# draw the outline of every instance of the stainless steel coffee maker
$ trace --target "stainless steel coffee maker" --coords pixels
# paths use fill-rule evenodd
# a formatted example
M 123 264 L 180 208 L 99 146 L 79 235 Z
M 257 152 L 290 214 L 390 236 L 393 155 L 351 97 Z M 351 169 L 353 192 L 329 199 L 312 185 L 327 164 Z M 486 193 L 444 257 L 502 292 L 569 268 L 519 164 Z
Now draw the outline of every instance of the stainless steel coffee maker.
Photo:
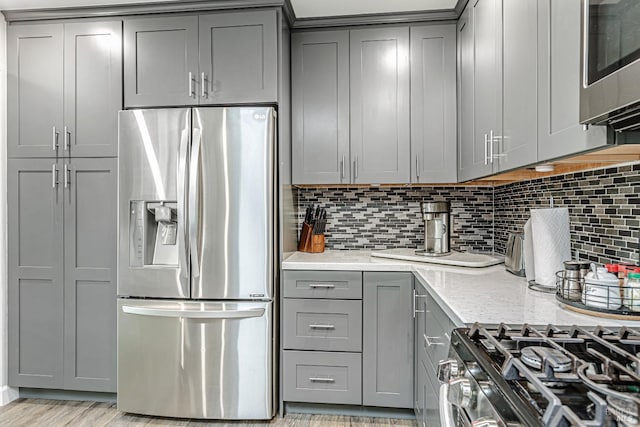
M 421 209 L 424 222 L 424 249 L 417 250 L 415 254 L 427 256 L 442 256 L 450 254 L 450 210 L 448 202 L 421 202 Z

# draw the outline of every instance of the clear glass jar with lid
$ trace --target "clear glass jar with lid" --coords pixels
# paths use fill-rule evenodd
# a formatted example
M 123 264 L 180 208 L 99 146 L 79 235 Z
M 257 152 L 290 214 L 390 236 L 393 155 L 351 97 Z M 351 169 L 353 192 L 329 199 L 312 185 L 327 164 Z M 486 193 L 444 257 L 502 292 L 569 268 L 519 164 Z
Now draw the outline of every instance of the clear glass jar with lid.
M 624 290 L 624 303 L 630 310 L 635 311 L 640 311 L 640 272 L 634 272 L 632 273 L 628 273 L 626 282 Z

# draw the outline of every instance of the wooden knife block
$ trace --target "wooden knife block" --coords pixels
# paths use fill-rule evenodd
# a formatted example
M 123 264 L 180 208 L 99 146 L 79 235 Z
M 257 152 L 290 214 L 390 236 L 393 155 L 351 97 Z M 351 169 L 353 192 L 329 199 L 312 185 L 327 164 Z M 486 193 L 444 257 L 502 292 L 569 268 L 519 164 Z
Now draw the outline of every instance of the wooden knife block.
M 320 253 L 324 252 L 325 246 L 325 239 L 324 234 L 314 235 L 312 233 L 312 227 L 306 223 L 304 223 L 301 231 L 300 238 L 298 246 L 298 251 L 305 252 L 316 253 Z

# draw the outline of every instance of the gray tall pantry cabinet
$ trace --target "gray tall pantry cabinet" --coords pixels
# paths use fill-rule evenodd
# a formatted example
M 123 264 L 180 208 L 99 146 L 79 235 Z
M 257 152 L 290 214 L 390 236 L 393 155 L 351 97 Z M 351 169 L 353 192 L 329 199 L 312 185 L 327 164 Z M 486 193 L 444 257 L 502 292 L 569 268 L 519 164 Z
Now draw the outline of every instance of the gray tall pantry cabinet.
M 116 217 L 117 111 L 122 108 L 122 92 L 121 21 L 98 21 L 42 24 L 10 24 L 8 28 L 8 162 L 9 382 L 11 386 L 105 392 L 115 392 L 116 364 L 115 354 L 116 332 Z
M 238 11 L 194 15 L 170 15 L 126 19 L 124 23 L 124 54 L 125 58 L 124 85 L 125 107 L 148 107 L 188 105 L 274 103 L 278 102 L 277 73 L 278 58 L 277 45 L 277 14 L 275 10 Z

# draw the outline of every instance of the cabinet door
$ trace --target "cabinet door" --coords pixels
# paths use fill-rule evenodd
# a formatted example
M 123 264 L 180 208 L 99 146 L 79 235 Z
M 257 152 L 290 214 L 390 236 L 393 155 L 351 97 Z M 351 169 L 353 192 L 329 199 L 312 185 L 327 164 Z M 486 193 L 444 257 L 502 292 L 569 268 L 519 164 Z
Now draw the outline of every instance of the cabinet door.
M 424 355 L 423 337 L 425 333 L 426 299 L 426 293 L 420 285 L 416 284 L 413 297 L 414 317 L 414 345 L 413 349 L 414 353 L 414 375 L 416 382 L 414 389 L 414 410 L 418 425 L 424 426 L 425 396 L 427 379 L 425 370 L 423 364 L 426 359 Z
M 414 349 L 412 303 L 413 277 L 412 273 L 373 273 L 365 272 L 363 290 L 363 376 L 363 405 L 372 406 L 407 408 L 413 408 L 413 383 L 414 374 L 413 353 Z
M 410 179 L 410 133 L 409 64 L 409 28 L 384 28 L 351 30 L 350 35 L 350 81 L 351 97 L 350 102 L 351 124 L 351 158 L 353 170 L 353 183 L 361 184 L 370 183 L 408 183 Z
M 60 162 L 52 159 L 9 159 L 8 164 L 8 287 L 8 309 L 9 341 L 8 360 L 9 382 L 10 386 L 53 388 L 63 388 L 63 253 L 62 190 L 59 182 Z
M 66 132 L 63 136 L 63 149 L 66 157 L 100 157 L 117 156 L 117 115 L 122 106 L 122 21 L 104 22 L 74 23 L 65 24 L 64 74 L 64 124 Z
M 349 32 L 344 30 L 292 34 L 292 122 L 293 132 L 292 160 L 293 184 L 333 184 L 350 183 L 349 140 Z
M 456 61 L 456 30 L 454 25 L 431 25 L 422 27 L 411 27 L 411 130 L 412 182 L 425 183 L 456 182 L 456 83 L 455 79 Z
M 592 126 L 586 131 L 579 122 L 579 93 L 581 77 L 580 62 L 581 37 L 580 32 L 581 0 L 554 1 L 550 0 L 538 0 L 538 151 L 538 160 L 543 161 L 594 148 L 606 144 L 606 126 Z
M 63 123 L 63 24 L 47 24 L 43 25 L 8 25 L 7 44 L 7 75 L 8 79 L 7 96 L 7 145 L 8 157 L 56 157 L 60 149 Z
M 201 75 L 199 77 L 204 89 L 200 91 L 200 104 L 258 103 L 277 102 L 277 66 L 278 58 L 277 45 L 276 14 L 275 10 L 259 11 L 227 12 L 199 16 L 199 55 Z
M 116 278 L 117 158 L 99 159 L 71 159 L 64 162 L 62 179 L 64 192 L 65 276 L 65 356 L 64 383 L 66 389 L 106 392 L 116 392 Z
M 198 16 L 168 16 L 160 17 L 124 20 L 124 99 L 126 107 L 149 107 L 191 105 L 198 103 L 197 93 L 198 73 Z
M 492 131 L 497 135 L 500 128 L 498 110 L 500 103 L 501 76 L 499 62 L 499 50 L 500 30 L 498 26 L 501 21 L 501 11 L 498 5 L 498 0 L 471 0 L 458 22 L 458 43 L 459 113 L 458 180 L 463 181 L 490 175 L 493 171 L 493 161 L 490 157 L 491 145 L 489 141 Z
M 508 0 L 503 2 L 502 38 L 503 84 L 503 132 L 495 142 L 495 148 L 499 156 L 497 160 L 500 172 L 537 162 L 537 40 L 535 36 L 537 32 L 537 0 Z

